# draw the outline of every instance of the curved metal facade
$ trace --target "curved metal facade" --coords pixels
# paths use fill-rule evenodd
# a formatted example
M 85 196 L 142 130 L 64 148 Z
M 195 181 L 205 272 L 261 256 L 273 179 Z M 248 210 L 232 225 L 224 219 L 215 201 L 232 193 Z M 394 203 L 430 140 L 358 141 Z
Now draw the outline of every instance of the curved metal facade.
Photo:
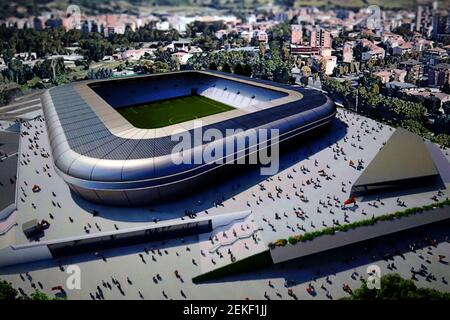
M 159 129 L 137 129 L 113 109 L 132 104 L 147 102 L 158 99 L 187 95 L 193 90 L 211 98 L 233 104 L 238 109 L 202 118 L 203 130 L 214 128 L 221 132 L 224 138 L 207 143 L 202 143 L 182 152 L 189 159 L 198 158 L 208 146 L 218 143 L 234 146 L 230 149 L 223 150 L 223 157 L 245 156 L 262 146 L 258 142 L 241 146 L 234 143 L 228 144 L 224 141 L 237 141 L 239 134 L 227 135 L 226 129 L 241 129 L 245 131 L 255 129 L 279 129 L 279 141 L 284 140 L 322 126 L 332 121 L 336 112 L 335 104 L 325 95 L 317 91 L 293 87 L 216 72 L 202 71 L 185 71 L 164 74 L 103 81 L 86 81 L 53 88 L 44 93 L 43 106 L 53 159 L 57 172 L 78 195 L 88 200 L 108 205 L 133 206 L 152 202 L 178 194 L 195 187 L 223 165 L 214 162 L 174 164 L 172 151 L 177 141 L 172 141 L 171 136 L 174 132 L 186 131 L 193 134 L 193 120 Z

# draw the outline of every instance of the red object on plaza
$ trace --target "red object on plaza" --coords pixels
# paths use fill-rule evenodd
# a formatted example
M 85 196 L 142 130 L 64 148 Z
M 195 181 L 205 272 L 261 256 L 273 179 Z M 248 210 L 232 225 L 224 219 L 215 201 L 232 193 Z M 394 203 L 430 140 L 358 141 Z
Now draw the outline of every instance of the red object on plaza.
M 344 205 L 353 204 L 351 203 L 356 204 L 356 200 L 355 196 L 351 196 L 351 197 L 347 199 L 344 201 Z
M 50 226 L 50 223 L 46 220 L 44 219 L 43 218 L 39 224 L 39 227 L 42 228 L 46 228 Z
M 344 284 L 343 286 L 343 290 L 351 294 L 352 292 L 352 290 L 348 284 Z

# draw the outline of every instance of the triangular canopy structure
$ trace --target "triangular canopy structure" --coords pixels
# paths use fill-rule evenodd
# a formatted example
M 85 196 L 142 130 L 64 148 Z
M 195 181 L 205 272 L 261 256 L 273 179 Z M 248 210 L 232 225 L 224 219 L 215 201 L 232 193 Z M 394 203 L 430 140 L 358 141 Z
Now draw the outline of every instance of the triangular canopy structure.
M 428 186 L 436 183 L 439 176 L 439 173 L 431 156 L 421 137 L 404 129 L 397 129 L 354 184 L 351 191 L 355 195 L 362 195 L 370 193 L 406 189 L 421 186 Z

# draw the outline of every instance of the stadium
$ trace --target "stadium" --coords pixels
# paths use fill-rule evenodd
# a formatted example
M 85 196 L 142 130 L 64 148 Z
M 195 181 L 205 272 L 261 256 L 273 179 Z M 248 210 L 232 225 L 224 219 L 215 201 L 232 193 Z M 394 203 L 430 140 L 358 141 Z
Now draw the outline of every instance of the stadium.
M 230 162 L 219 163 L 211 162 L 175 164 L 173 150 L 176 143 L 171 137 L 176 132 L 192 132 L 196 121 L 201 120 L 204 129 L 213 128 L 223 133 L 224 141 L 212 141 L 226 145 L 226 141 L 235 141 L 239 134 L 226 135 L 226 130 L 278 129 L 280 142 L 320 128 L 330 123 L 335 118 L 336 110 L 334 102 L 325 95 L 317 91 L 211 71 L 181 71 L 171 73 L 116 79 L 84 81 L 53 88 L 45 93 L 42 100 L 47 129 L 56 172 L 64 179 L 74 193 L 87 200 L 107 205 L 128 206 L 137 206 L 176 196 L 196 189 L 220 168 L 225 169 Z M 279 141 L 269 139 L 266 145 L 253 141 L 226 151 L 223 158 L 239 159 Z M 182 152 L 190 158 L 194 158 L 213 142 L 204 142 Z

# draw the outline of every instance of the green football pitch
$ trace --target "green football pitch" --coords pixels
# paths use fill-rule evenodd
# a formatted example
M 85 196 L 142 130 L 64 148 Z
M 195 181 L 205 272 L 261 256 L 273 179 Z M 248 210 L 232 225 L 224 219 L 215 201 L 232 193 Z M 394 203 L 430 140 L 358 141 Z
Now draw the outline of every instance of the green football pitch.
M 224 104 L 202 96 L 189 96 L 185 97 L 163 100 L 135 106 L 115 109 L 133 125 L 138 128 L 148 129 L 159 128 L 182 122 L 215 114 L 234 109 L 234 108 Z

